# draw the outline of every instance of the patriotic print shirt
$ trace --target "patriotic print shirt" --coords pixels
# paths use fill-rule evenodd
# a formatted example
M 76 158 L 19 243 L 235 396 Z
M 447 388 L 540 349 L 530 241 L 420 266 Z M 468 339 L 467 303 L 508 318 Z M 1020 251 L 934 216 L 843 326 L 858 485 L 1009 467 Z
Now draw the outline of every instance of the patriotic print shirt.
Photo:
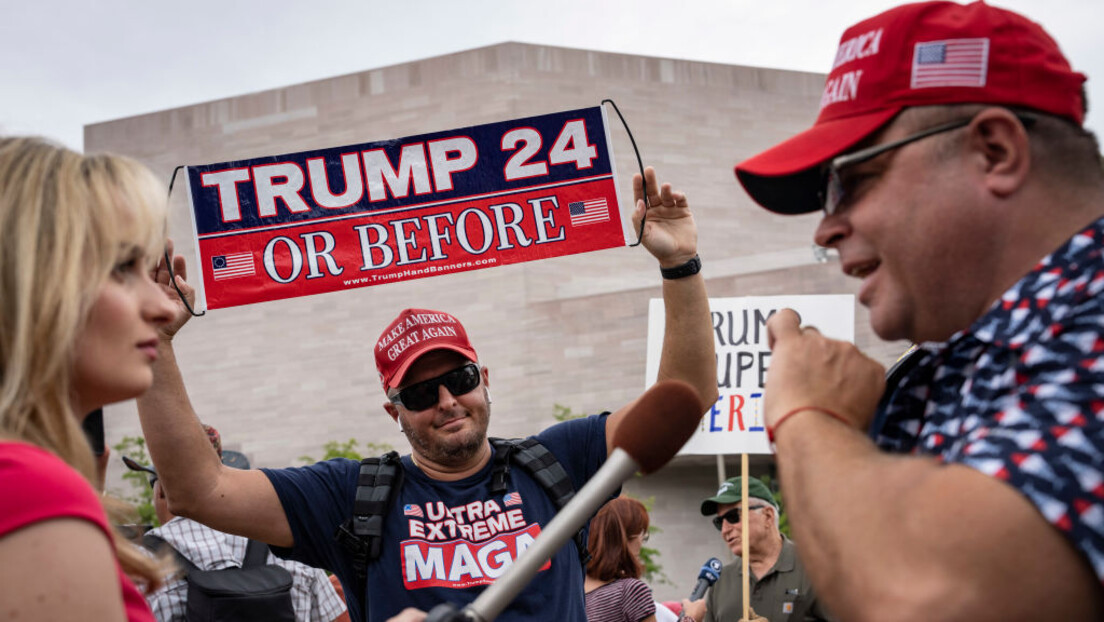
M 1104 331 L 1104 223 L 1103 218 L 1071 238 L 1012 287 L 968 329 L 951 337 L 947 342 L 921 345 L 916 364 L 900 383 L 884 407 L 884 426 L 873 434 L 878 445 L 889 450 L 933 455 L 945 463 L 961 463 L 1005 482 L 1022 492 L 1089 560 L 1100 580 L 1104 582 Z

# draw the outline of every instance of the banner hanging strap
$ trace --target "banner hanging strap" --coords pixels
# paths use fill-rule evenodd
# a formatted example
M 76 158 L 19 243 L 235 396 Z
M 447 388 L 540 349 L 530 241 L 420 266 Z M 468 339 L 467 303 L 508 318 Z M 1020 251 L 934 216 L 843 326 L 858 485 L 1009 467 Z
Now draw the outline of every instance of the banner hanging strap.
M 175 275 L 172 265 L 172 259 L 169 255 L 167 246 L 164 252 L 164 258 L 165 264 L 170 276 L 170 283 L 187 310 L 193 317 L 200 317 L 206 315 L 206 310 L 200 313 L 196 313 L 184 294 L 179 288 L 175 281 Z M 167 205 L 171 198 L 173 189 L 178 172 L 186 166 L 178 164 L 175 168 L 170 179 L 168 188 Z
M 637 145 L 630 129 L 622 114 L 616 104 L 612 99 L 602 99 L 602 104 L 609 103 L 614 109 L 621 121 L 627 133 L 633 148 L 642 180 L 642 189 L 647 204 L 647 185 L 641 158 Z M 634 247 L 641 244 L 644 228 L 646 221 L 646 210 L 642 217 L 638 233 L 638 238 L 636 242 L 628 245 L 630 247 Z M 632 208 L 635 210 L 635 201 Z

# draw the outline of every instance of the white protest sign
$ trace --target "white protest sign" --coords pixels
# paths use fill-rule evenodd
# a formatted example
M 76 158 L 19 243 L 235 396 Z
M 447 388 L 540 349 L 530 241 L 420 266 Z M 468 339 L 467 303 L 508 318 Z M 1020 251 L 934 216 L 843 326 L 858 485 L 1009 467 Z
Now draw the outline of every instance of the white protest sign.
M 771 314 L 782 308 L 792 308 L 800 314 L 803 325 L 816 326 L 826 337 L 854 342 L 854 297 L 850 295 L 811 295 L 725 298 L 710 298 L 710 304 L 717 359 L 717 378 L 719 398 L 704 415 L 698 429 L 679 454 L 772 454 L 765 430 L 762 411 L 763 389 L 770 360 L 766 323 Z M 652 299 L 650 303 L 646 376 L 646 386 L 652 385 L 657 378 L 664 328 L 664 307 L 662 299 Z

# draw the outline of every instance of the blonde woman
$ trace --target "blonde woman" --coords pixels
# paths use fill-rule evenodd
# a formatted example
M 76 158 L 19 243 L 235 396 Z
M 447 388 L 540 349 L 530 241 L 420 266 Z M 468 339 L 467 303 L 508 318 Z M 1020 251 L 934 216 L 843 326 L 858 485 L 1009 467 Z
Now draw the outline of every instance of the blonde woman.
M 165 188 L 146 168 L 129 159 L 106 155 L 84 156 L 35 138 L 0 138 L 0 604 L 0 618 L 24 620 L 72 620 L 153 621 L 152 614 L 129 575 L 148 586 L 158 583 L 159 564 L 111 532 L 101 497 L 90 484 L 95 470 L 92 454 L 79 425 L 84 416 L 100 406 L 135 397 L 150 387 L 159 326 L 173 318 L 175 307 L 149 274 L 165 244 Z

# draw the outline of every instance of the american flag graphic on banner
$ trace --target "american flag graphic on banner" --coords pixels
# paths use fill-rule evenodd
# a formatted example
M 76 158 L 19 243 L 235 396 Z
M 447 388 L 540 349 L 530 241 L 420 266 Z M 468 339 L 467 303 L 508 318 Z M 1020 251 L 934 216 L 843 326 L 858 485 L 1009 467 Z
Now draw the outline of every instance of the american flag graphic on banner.
M 255 267 L 253 254 L 249 252 L 232 254 L 218 255 L 212 257 L 212 266 L 214 281 L 255 275 Z
M 608 221 L 609 217 L 608 205 L 606 199 L 600 198 L 576 202 L 572 202 L 568 204 L 571 226 L 577 226 Z
M 503 500 L 504 506 L 508 507 L 522 504 L 522 499 L 520 493 L 516 492 L 511 492 L 504 496 Z
M 989 38 L 973 38 L 917 43 L 914 50 L 911 79 L 911 88 L 924 88 L 953 86 L 984 87 L 986 82 L 989 52 Z
M 424 518 L 423 512 L 420 506 L 416 504 L 405 504 L 403 510 L 404 516 L 411 516 L 419 518 Z

